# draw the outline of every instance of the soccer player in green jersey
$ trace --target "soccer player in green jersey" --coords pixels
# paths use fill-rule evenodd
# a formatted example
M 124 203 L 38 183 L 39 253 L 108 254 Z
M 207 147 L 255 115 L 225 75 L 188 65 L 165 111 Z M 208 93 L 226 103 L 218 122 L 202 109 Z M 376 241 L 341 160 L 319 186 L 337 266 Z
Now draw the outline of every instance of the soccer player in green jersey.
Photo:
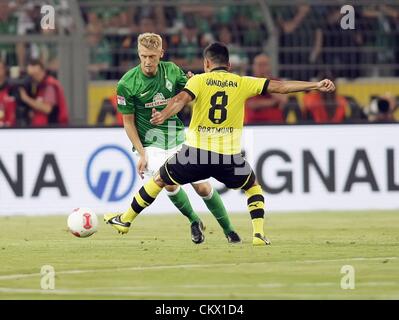
M 125 130 L 132 144 L 139 159 L 137 169 L 142 179 L 146 176 L 151 177 L 157 173 L 164 162 L 179 150 L 185 140 L 184 126 L 182 122 L 176 115 L 172 117 L 162 125 L 155 125 L 151 124 L 152 109 L 161 110 L 166 107 L 169 100 L 184 88 L 188 79 L 182 70 L 174 63 L 161 61 L 164 52 L 162 48 L 162 39 L 159 35 L 151 33 L 145 33 L 138 36 L 138 49 L 140 64 L 126 73 L 118 83 L 117 92 L 118 111 L 123 114 L 123 121 Z M 208 208 L 216 218 L 229 242 L 234 244 L 242 241 L 234 230 L 220 196 L 207 180 L 200 180 L 192 183 L 193 188 L 202 198 Z M 167 195 L 180 212 L 188 218 L 191 224 L 192 241 L 198 244 L 204 241 L 203 224 L 198 216 L 194 211 L 183 188 L 175 185 L 166 187 Z M 121 215 L 115 214 L 108 214 L 104 216 L 105 223 L 117 224 L 121 226 L 120 233 L 127 233 L 130 225 L 123 227 L 125 221 L 119 221 Z M 141 192 L 142 197 L 134 200 L 132 206 L 136 210 L 147 203 L 149 199 Z

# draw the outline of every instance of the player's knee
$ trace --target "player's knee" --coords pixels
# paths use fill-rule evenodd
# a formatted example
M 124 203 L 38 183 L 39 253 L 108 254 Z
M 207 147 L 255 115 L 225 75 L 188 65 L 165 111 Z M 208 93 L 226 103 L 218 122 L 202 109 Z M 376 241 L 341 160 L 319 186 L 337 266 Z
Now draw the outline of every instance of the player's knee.
M 246 183 L 240 188 L 246 191 L 255 186 L 259 185 L 256 178 L 255 174 L 252 171 Z
M 169 192 L 174 192 L 180 187 L 177 185 L 166 185 L 165 188 L 166 191 Z
M 248 188 L 245 189 L 249 189 L 253 187 L 260 186 L 258 182 L 256 181 L 258 180 L 254 180 L 252 184 L 246 187 Z
M 166 187 L 166 184 L 161 177 L 160 174 L 157 174 L 154 178 L 155 183 L 159 186 L 163 188 L 164 187 Z
M 193 184 L 193 187 L 199 196 L 200 195 L 201 197 L 205 197 L 209 196 L 212 191 L 212 188 L 210 184 L 206 182 L 205 183 L 195 184 Z

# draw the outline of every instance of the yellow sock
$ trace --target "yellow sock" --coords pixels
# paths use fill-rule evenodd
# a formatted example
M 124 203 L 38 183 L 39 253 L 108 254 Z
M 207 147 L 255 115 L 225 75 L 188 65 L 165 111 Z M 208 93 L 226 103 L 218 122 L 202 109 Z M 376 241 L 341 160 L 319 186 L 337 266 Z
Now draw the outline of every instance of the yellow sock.
M 142 210 L 149 206 L 155 199 L 162 190 L 162 188 L 156 184 L 153 178 L 144 185 L 134 197 L 131 206 L 127 210 L 121 217 L 122 222 L 132 222 Z
M 157 185 L 153 178 L 149 180 L 143 187 L 148 195 L 153 198 L 155 199 L 162 190 L 163 188 Z
M 139 215 L 131 208 L 133 207 L 129 207 L 126 211 L 121 217 L 121 221 L 124 222 L 131 222 Z
M 264 225 L 264 218 L 254 218 L 256 219 L 252 219 L 253 230 L 253 234 L 259 233 L 260 234 L 263 236 L 264 236 L 264 229 L 263 231 Z
M 264 199 L 260 185 L 256 185 L 245 191 L 245 193 L 248 199 L 247 202 L 248 209 L 250 213 L 252 221 L 253 229 L 253 234 L 259 233 L 264 237 L 263 225 L 264 227 Z

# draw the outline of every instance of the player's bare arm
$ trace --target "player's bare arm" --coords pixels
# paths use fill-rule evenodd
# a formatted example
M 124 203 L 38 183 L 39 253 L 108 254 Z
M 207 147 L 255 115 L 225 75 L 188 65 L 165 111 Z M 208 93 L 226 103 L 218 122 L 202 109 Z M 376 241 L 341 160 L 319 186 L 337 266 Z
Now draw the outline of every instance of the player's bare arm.
M 139 155 L 139 159 L 137 167 L 137 170 L 139 174 L 142 179 L 144 178 L 144 172 L 147 166 L 147 159 L 146 155 L 145 150 L 139 137 L 137 129 L 135 123 L 135 115 L 133 114 L 124 114 L 123 117 L 123 122 L 125 131 L 134 147 L 137 151 Z
M 332 92 L 335 90 L 335 86 L 333 82 L 329 79 L 325 79 L 318 82 L 296 81 L 286 81 L 270 80 L 267 91 L 270 93 L 277 93 L 284 94 L 303 91 L 317 90 L 323 92 Z
M 152 117 L 150 121 L 154 125 L 159 125 L 163 123 L 167 119 L 176 114 L 183 109 L 183 107 L 192 101 L 192 97 L 185 91 L 182 91 L 171 99 L 168 103 L 167 107 L 165 108 L 161 111 L 156 111 L 156 109 L 153 109 Z

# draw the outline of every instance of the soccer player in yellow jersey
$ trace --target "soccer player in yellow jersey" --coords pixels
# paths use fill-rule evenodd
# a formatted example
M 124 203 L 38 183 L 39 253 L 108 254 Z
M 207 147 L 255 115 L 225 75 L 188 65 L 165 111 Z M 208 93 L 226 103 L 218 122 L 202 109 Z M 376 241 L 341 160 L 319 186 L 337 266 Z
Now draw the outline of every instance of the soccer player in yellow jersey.
M 166 108 L 161 111 L 153 109 L 151 124 L 160 125 L 169 118 L 179 112 L 184 106 L 193 101 L 193 112 L 185 144 L 182 149 L 166 161 L 157 174 L 143 186 L 134 198 L 135 202 L 139 203 L 140 209 L 131 207 L 121 216 L 120 220 L 130 226 L 131 222 L 143 209 L 151 204 L 166 185 L 182 185 L 195 181 L 212 177 L 225 184 L 228 188 L 243 189 L 247 198 L 247 203 L 253 226 L 253 245 L 258 246 L 271 244 L 264 234 L 264 197 L 260 186 L 251 167 L 241 154 L 241 137 L 244 115 L 244 103 L 247 98 L 267 93 L 278 93 L 283 94 L 308 90 L 318 90 L 324 92 L 330 92 L 336 90 L 333 82 L 327 79 L 317 82 L 291 81 L 281 81 L 250 77 L 243 77 L 229 72 L 230 65 L 228 48 L 223 44 L 216 42 L 209 45 L 204 51 L 204 67 L 205 73 L 196 75 L 189 79 L 184 89 L 170 100 Z M 123 226 L 112 225 L 118 230 Z

